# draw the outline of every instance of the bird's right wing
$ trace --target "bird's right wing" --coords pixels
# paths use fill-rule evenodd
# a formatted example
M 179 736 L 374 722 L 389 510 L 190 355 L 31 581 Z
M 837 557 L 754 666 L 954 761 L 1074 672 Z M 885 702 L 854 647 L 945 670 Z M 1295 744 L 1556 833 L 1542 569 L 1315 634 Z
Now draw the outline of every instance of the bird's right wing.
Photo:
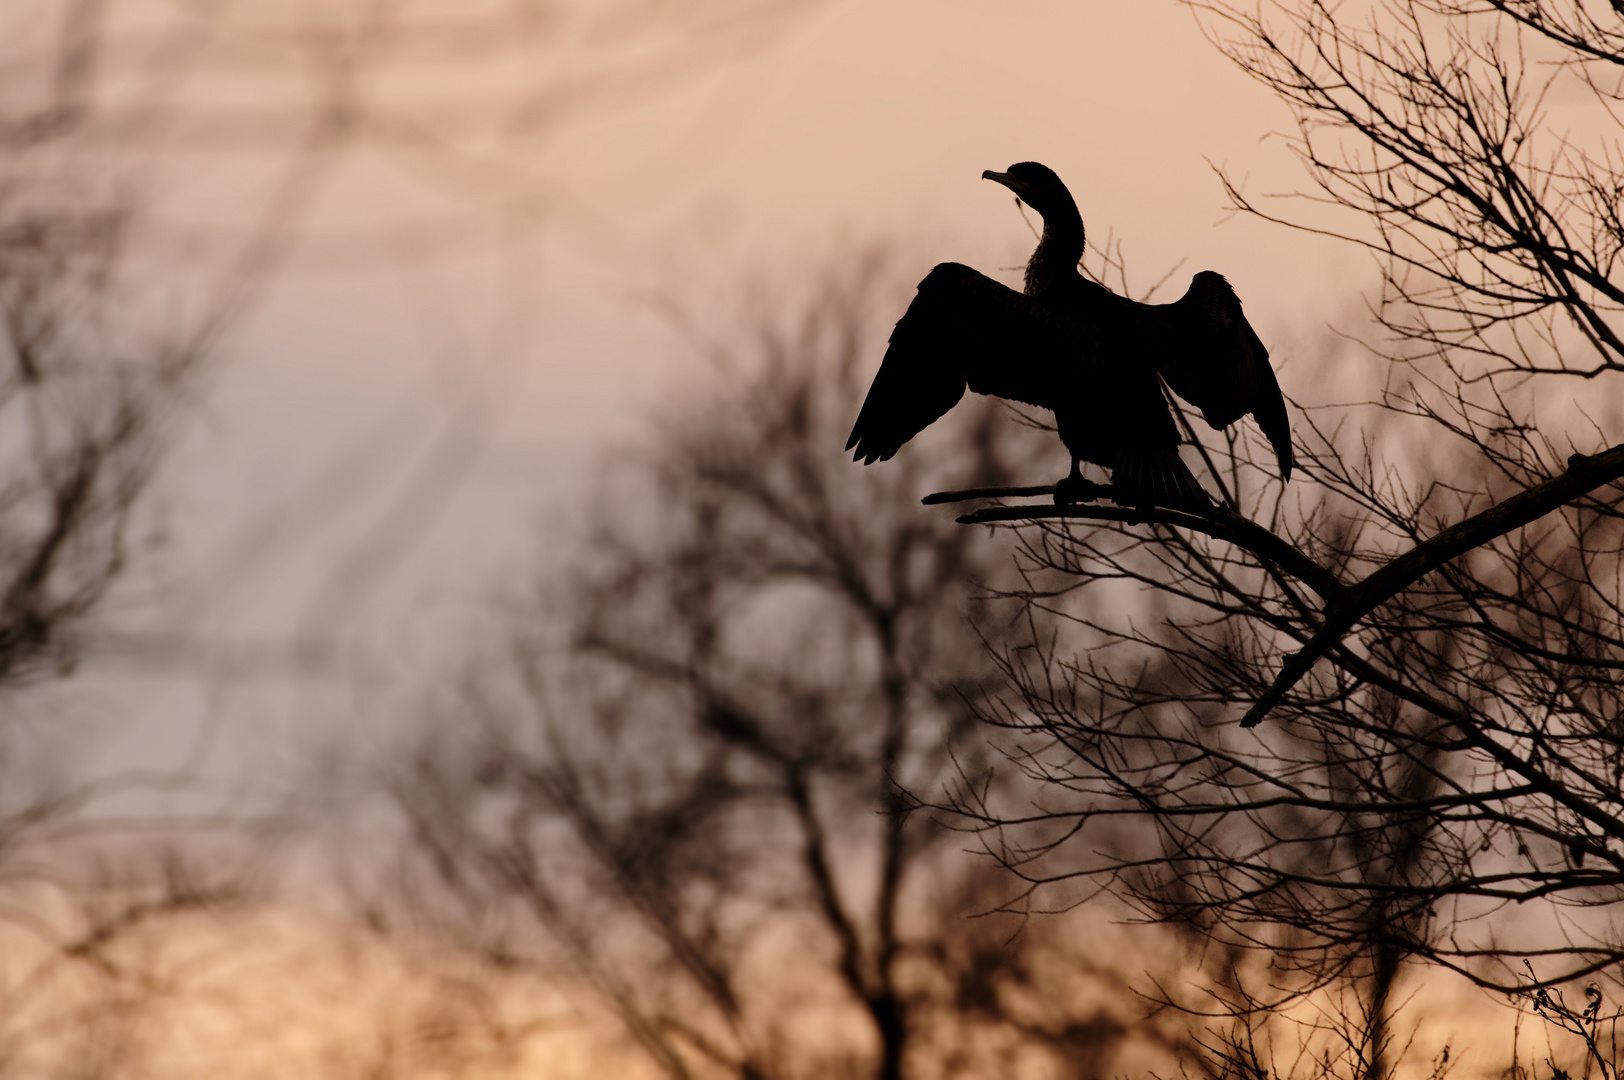
M 1084 361 L 1082 341 L 1055 321 L 1038 302 L 959 263 L 942 263 L 919 283 L 917 295 L 894 329 L 886 352 L 845 447 L 866 464 L 891 458 L 899 448 L 959 401 L 965 388 L 1049 409 L 1066 395 Z

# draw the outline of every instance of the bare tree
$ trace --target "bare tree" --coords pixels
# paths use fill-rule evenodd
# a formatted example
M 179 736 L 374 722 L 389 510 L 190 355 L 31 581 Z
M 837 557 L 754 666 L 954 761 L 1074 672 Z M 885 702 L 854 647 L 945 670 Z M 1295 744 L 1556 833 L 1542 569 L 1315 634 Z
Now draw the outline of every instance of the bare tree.
M 997 831 L 1004 858 L 1040 893 L 1090 879 L 1108 883 L 1149 919 L 1187 926 L 1227 947 L 1266 954 L 1262 991 L 1235 991 L 1235 1008 L 1264 1008 L 1347 977 L 1363 985 L 1368 1018 L 1358 1072 L 1385 1076 L 1394 1062 L 1386 1019 L 1405 960 L 1417 957 L 1505 991 L 1525 985 L 1529 957 L 1541 985 L 1616 969 L 1624 950 L 1611 917 L 1624 885 L 1624 768 L 1620 567 L 1624 459 L 1611 387 L 1620 368 L 1617 108 L 1624 35 L 1584 5 L 1392 0 L 1364 13 L 1311 1 L 1246 8 L 1194 4 L 1217 45 L 1294 109 L 1299 128 L 1291 142 L 1313 185 L 1296 218 L 1227 183 L 1237 208 L 1357 243 L 1375 254 L 1384 276 L 1369 348 L 1327 348 L 1352 404 L 1303 403 L 1293 412 L 1302 472 L 1287 491 L 1270 482 L 1248 437 L 1197 443 L 1222 505 L 1209 515 L 1102 508 L 987 507 L 960 520 L 1024 523 L 1015 535 L 1038 586 L 1024 592 L 1028 604 L 1071 628 L 1001 653 L 1019 692 L 987 707 L 987 719 L 1009 736 L 1010 763 L 1046 789 L 1038 808 L 965 788 L 960 808 Z M 1301 397 L 1313 372 L 1298 358 L 1281 380 Z
M 89 768 L 88 732 L 73 725 L 58 686 L 84 661 L 121 653 L 144 665 L 205 655 L 186 624 L 182 633 L 147 633 L 133 589 L 113 619 L 120 583 L 157 546 L 158 514 L 148 512 L 153 477 L 232 335 L 300 244 L 324 245 L 310 222 L 353 158 L 370 154 L 434 194 L 436 220 L 448 202 L 463 213 L 453 229 L 394 221 L 344 232 L 343 254 L 383 262 L 403 249 L 465 244 L 473 214 L 541 217 L 564 184 L 533 152 L 566 119 L 647 99 L 779 30 L 805 5 L 783 0 L 697 0 L 665 5 L 412 2 L 253 5 L 148 3 L 144 0 L 24 0 L 0 12 L 0 702 L 0 1075 L 128 1076 L 177 1057 L 174 1019 L 217 990 L 186 947 L 209 938 L 199 923 L 263 897 L 256 860 L 220 841 L 234 815 L 158 815 L 158 798 L 195 781 L 184 753 L 172 769 Z M 236 195 L 222 209 L 208 180 Z M 481 93 L 459 77 L 478 69 Z
M 981 538 L 920 510 L 916 498 L 933 481 L 1000 483 L 1051 442 L 989 409 L 928 440 L 913 460 L 856 475 L 836 453 L 862 392 L 870 346 L 901 294 L 870 258 L 832 273 L 793 319 L 760 317 L 748 333 L 706 343 L 718 371 L 707 399 L 669 411 L 658 434 L 602 502 L 573 585 L 517 601 L 501 637 L 389 774 L 389 789 L 408 830 L 385 914 L 410 897 L 413 923 L 507 971 L 589 990 L 599 1010 L 664 1076 L 974 1076 L 1033 1060 L 1093 1076 L 1136 1038 L 1170 1051 L 1177 1034 L 1149 1026 L 1106 949 L 1086 947 L 1072 927 L 988 914 L 1004 893 L 990 863 L 965 856 L 962 839 L 914 803 L 978 760 L 969 704 L 998 677 L 966 614 L 991 635 L 1005 632 L 978 599 L 977 579 L 999 576 L 1001 557 Z

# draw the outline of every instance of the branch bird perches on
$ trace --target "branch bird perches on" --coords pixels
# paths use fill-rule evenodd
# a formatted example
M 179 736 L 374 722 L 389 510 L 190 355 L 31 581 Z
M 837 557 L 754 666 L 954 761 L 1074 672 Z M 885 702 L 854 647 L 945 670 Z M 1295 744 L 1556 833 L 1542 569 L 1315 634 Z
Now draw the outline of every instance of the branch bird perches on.
M 1060 517 L 1107 521 L 1148 520 L 1195 531 L 1231 543 L 1296 578 L 1322 598 L 1322 623 L 1297 651 L 1283 655 L 1280 673 L 1242 718 L 1239 726 L 1250 729 L 1266 718 L 1321 657 L 1341 648 L 1342 641 L 1360 620 L 1446 563 L 1534 521 L 1602 487 L 1624 480 L 1624 443 L 1592 455 L 1572 454 L 1563 472 L 1448 527 L 1399 554 L 1351 586 L 1288 541 L 1224 507 L 1208 507 L 1199 512 L 1171 510 L 1116 510 L 1109 508 L 1009 506 L 985 507 L 957 519 L 964 524 L 1010 523 Z M 925 504 L 953 503 L 975 499 L 1028 496 L 1046 493 L 1045 488 L 983 488 L 926 495 Z M 1451 721 L 1459 719 L 1453 708 L 1406 694 L 1397 683 L 1387 688 Z M 1359 666 L 1362 678 L 1377 680 L 1379 673 L 1355 657 L 1343 656 L 1341 662 Z
M 959 263 L 942 263 L 929 272 L 891 336 L 890 344 L 846 445 L 864 465 L 886 459 L 960 400 L 966 388 L 1051 410 L 1072 459 L 1071 473 L 1054 488 L 1057 504 L 1092 500 L 1099 490 L 1081 478 L 1081 460 L 1110 469 L 1116 500 L 1132 506 L 1161 505 L 1196 511 L 1212 506 L 1210 499 L 1178 456 L 1179 434 L 1158 381 L 1198 408 L 1211 426 L 1218 430 L 1251 413 L 1275 449 L 1282 479 L 1289 479 L 1292 463 L 1289 420 L 1266 350 L 1242 313 L 1240 302 L 1224 277 L 1208 270 L 1195 275 L 1185 296 L 1170 304 L 1144 304 L 1118 295 L 1079 274 L 1085 230 L 1074 200 L 1055 172 L 1033 161 L 982 175 L 1007 187 L 1044 218 L 1044 232 L 1026 268 L 1024 293 L 1019 293 Z

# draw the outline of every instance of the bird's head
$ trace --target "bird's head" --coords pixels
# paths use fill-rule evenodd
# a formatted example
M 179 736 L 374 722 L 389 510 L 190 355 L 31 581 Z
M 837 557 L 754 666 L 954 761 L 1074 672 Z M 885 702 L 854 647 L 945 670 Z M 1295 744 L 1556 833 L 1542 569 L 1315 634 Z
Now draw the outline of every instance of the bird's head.
M 1067 188 L 1054 171 L 1037 162 L 1022 162 L 1012 165 L 1005 173 L 986 169 L 981 176 L 1007 186 L 1021 200 L 1049 221 L 1052 216 L 1073 216 L 1077 214 L 1076 206 Z

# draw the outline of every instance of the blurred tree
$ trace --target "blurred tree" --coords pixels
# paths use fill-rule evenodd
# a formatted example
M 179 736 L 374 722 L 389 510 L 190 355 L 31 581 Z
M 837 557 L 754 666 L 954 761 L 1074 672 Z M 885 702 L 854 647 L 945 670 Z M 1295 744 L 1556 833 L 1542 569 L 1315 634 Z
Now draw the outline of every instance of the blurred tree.
M 1177 1033 L 1158 1033 L 1114 975 L 1115 949 L 1088 945 L 1068 922 L 1025 924 L 1011 915 L 968 919 L 995 906 L 1001 889 L 991 862 L 967 857 L 957 836 L 913 801 L 980 767 L 968 702 L 990 690 L 998 676 L 971 622 L 993 637 L 1005 632 L 978 598 L 977 580 L 1001 577 L 1001 558 L 985 540 L 919 508 L 916 497 L 934 480 L 998 483 L 1056 446 L 989 406 L 965 416 L 890 468 L 856 471 L 837 452 L 862 395 L 868 347 L 903 298 L 872 258 L 840 267 L 793 320 L 760 320 L 744 340 L 710 345 L 719 375 L 711 399 L 671 410 L 628 482 L 604 497 L 571 587 L 515 601 L 500 647 L 480 662 L 389 778 L 408 832 L 385 916 L 410 897 L 413 918 L 500 968 L 584 987 L 658 1072 L 674 1077 L 953 1076 L 1047 1067 L 1066 1075 L 1100 1075 L 1134 1039 L 1170 1049 Z
M 134 814 L 99 814 L 105 799 L 158 778 L 127 773 L 90 779 L 72 765 L 73 722 L 47 687 L 73 673 L 100 612 L 122 573 L 149 542 L 138 514 L 177 416 L 213 355 L 221 322 L 211 318 L 177 324 L 155 314 L 152 292 L 142 287 L 136 234 L 143 218 L 132 190 L 139 172 L 118 158 L 140 134 L 134 125 L 108 128 L 94 106 L 106 11 L 101 3 L 70 3 L 42 11 L 0 13 L 6 63 L 0 77 L 0 476 L 0 836 L 0 1075 L 114 1075 L 120 1059 L 147 1037 L 140 1019 L 158 989 L 132 976 L 127 938 L 239 898 L 241 884 L 198 872 L 160 842 L 131 844 L 142 823 Z M 93 850 L 86 840 L 112 827 L 124 833 L 118 850 Z
M 959 807 L 994 832 L 1035 893 L 1107 882 L 1149 919 L 1186 926 L 1228 947 L 1265 954 L 1271 970 L 1231 993 L 1231 1007 L 1256 1013 L 1348 977 L 1364 986 L 1356 1072 L 1388 1076 L 1396 1051 L 1386 1024 L 1406 959 L 1420 958 L 1501 990 L 1524 985 L 1528 956 L 1541 984 L 1616 970 L 1624 955 L 1613 907 L 1624 895 L 1623 595 L 1624 445 L 1596 451 L 1619 438 L 1620 282 L 1618 83 L 1624 40 L 1615 18 L 1581 4 L 1396 0 L 1353 9 L 1309 1 L 1248 7 L 1195 3 L 1217 45 L 1291 107 L 1299 123 L 1292 143 L 1313 184 L 1300 218 L 1270 212 L 1229 182 L 1238 209 L 1353 241 L 1375 254 L 1384 286 L 1373 307 L 1381 339 L 1364 354 L 1333 346 L 1315 370 L 1284 369 L 1287 392 L 1317 377 L 1355 402 L 1295 410 L 1301 472 L 1288 491 L 1271 482 L 1256 438 L 1208 439 L 1198 448 L 1224 504 L 1209 516 L 1093 508 L 991 507 L 965 521 L 1033 520 L 1017 533 L 1032 584 L 1020 595 L 1069 631 L 1001 649 L 1003 669 L 1019 690 L 986 708 L 1014 770 L 1042 783 L 1039 808 L 969 783 Z M 1100 842 L 1126 829 L 1144 838 L 1129 850 Z

